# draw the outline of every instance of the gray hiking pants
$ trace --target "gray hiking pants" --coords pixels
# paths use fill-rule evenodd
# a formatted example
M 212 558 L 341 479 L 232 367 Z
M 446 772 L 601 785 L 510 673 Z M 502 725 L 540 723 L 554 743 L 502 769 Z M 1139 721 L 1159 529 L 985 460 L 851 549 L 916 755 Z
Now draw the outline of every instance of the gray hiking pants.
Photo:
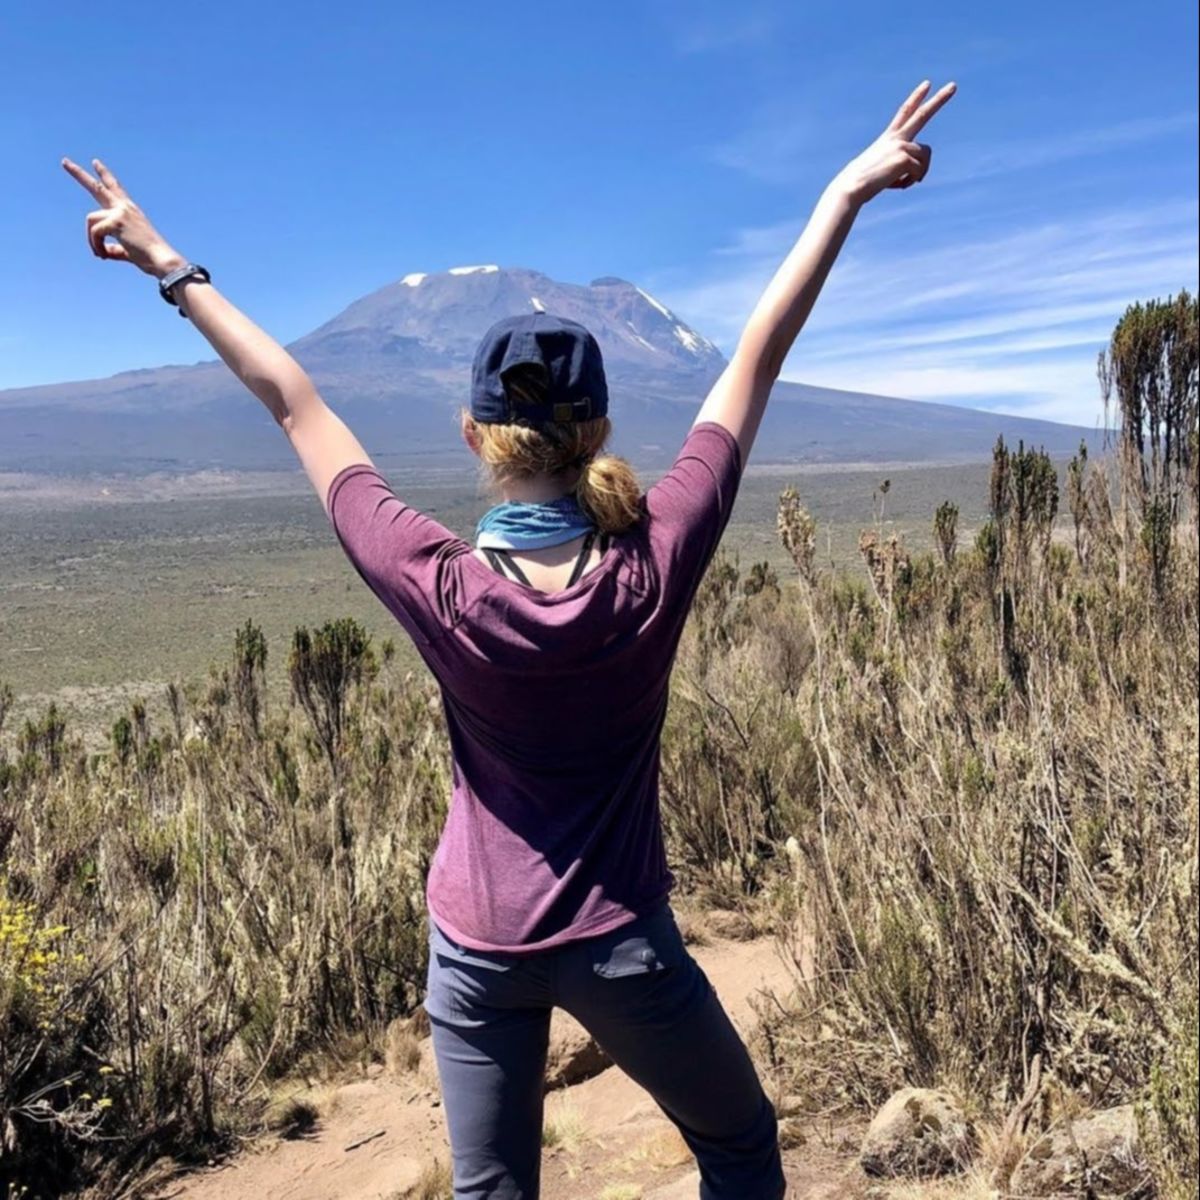
M 556 1005 L 573 1015 L 622 1069 L 651 1095 L 694 1152 L 701 1173 L 700 1200 L 781 1200 L 785 1193 L 775 1116 L 746 1049 L 704 973 L 686 949 L 669 904 L 612 932 L 529 956 L 484 953 L 460 947 L 431 922 L 427 1003 L 452 1150 L 455 1200 L 538 1200 L 544 1084 L 551 1010 Z

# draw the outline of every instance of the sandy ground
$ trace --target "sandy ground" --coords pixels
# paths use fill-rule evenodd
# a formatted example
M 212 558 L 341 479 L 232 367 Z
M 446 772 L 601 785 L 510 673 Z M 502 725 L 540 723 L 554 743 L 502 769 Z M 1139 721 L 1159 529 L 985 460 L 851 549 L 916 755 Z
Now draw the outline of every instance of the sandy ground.
M 436 1159 L 448 1163 L 449 1155 L 430 1043 L 426 1037 L 417 1069 L 395 1076 L 376 1066 L 365 1077 L 332 1090 L 315 1127 L 301 1138 L 265 1140 L 224 1164 L 174 1181 L 160 1192 L 157 1200 L 399 1200 L 415 1193 L 422 1175 Z M 614 1066 L 574 1085 L 554 1090 L 547 1095 L 547 1127 L 554 1131 L 554 1143 L 543 1151 L 542 1200 L 695 1200 L 699 1181 L 687 1148 L 647 1094 Z M 744 1036 L 756 1022 L 755 1005 L 770 993 L 784 999 L 794 986 L 794 969 L 769 937 L 743 941 L 712 937 L 691 948 Z M 854 1162 L 858 1131 L 806 1130 L 805 1144 L 784 1154 L 793 1200 L 853 1200 L 866 1192 L 866 1182 Z

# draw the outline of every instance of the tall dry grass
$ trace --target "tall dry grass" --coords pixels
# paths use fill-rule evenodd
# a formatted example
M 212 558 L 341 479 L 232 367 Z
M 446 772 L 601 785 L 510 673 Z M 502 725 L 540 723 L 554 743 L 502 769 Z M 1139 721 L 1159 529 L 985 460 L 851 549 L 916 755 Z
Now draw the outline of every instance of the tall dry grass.
M 1073 463 L 1085 499 L 1074 504 L 1080 529 L 1056 538 L 1057 479 L 1044 455 L 999 446 L 994 461 L 990 519 L 967 550 L 957 549 L 956 515 L 944 505 L 935 516 L 936 555 L 916 557 L 882 524 L 863 533 L 864 580 L 822 575 L 812 567 L 812 524 L 791 492 L 780 498 L 781 534 L 797 560 L 795 588 L 773 589 L 722 560 L 714 567 L 683 653 L 664 804 L 682 864 L 718 893 L 767 891 L 805 978 L 796 1007 L 768 1019 L 758 1046 L 789 1090 L 814 1106 L 874 1106 L 901 1084 L 949 1086 L 978 1114 L 1007 1119 L 994 1164 L 1001 1184 L 1027 1131 L 1082 1108 L 1137 1101 L 1164 1195 L 1193 1195 L 1197 1172 L 1197 866 L 1198 612 L 1195 507 L 1174 524 L 1167 554 L 1130 517 L 1113 464 Z
M 231 663 L 194 689 L 171 688 L 172 729 L 152 730 L 140 704 L 115 724 L 108 753 L 87 756 L 53 707 L 10 737 L 0 754 L 0 1182 L 19 1182 L 43 1196 L 92 1182 L 105 1197 L 123 1194 L 155 1157 L 207 1154 L 263 1116 L 273 1079 L 327 1054 L 381 1054 L 385 1023 L 420 1000 L 424 972 L 423 885 L 450 785 L 438 695 L 427 679 L 399 674 L 388 646 L 378 656 L 354 622 L 297 631 L 290 656 L 294 703 L 278 713 L 268 710 L 263 682 L 266 647 L 255 626 L 238 631 Z

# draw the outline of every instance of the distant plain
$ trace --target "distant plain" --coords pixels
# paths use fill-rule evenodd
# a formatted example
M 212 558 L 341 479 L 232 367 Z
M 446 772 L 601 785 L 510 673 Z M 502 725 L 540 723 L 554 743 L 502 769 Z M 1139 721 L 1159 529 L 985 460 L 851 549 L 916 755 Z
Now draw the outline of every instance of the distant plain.
M 129 479 L 0 476 L 0 680 L 18 693 L 13 725 L 55 701 L 94 747 L 135 696 L 144 699 L 154 721 L 164 719 L 167 682 L 202 684 L 210 665 L 227 661 L 235 630 L 249 618 L 264 628 L 269 647 L 268 676 L 274 702 L 287 702 L 286 659 L 294 628 L 344 616 L 359 618 L 377 639 L 393 638 L 399 654 L 424 670 L 402 631 L 346 561 L 318 499 L 299 473 L 209 473 Z M 757 467 L 750 463 L 722 546 L 745 566 L 765 559 L 786 579 L 792 566 L 774 533 L 775 510 L 780 490 L 793 483 L 818 522 L 818 560 L 858 569 L 858 533 L 883 518 L 915 550 L 930 548 L 932 512 L 946 498 L 960 505 L 960 542 L 969 539 L 985 515 L 988 464 L 943 466 Z M 468 463 L 458 470 L 416 469 L 376 459 L 402 498 L 468 539 L 487 502 Z

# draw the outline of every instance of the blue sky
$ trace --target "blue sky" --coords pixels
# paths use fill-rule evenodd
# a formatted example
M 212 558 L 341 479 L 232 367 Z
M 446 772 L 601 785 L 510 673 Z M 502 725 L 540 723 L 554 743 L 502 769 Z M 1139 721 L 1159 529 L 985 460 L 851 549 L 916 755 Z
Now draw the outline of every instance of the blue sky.
M 534 267 L 568 281 L 616 273 L 645 287 L 727 351 L 828 178 L 876 134 L 915 82 L 956 78 L 961 92 L 924 135 L 935 146 L 931 177 L 918 188 L 883 195 L 865 210 L 823 299 L 785 368 L 785 378 L 1094 424 L 1099 414 L 1094 358 L 1126 303 L 1197 285 L 1197 12 L 1193 2 L 941 4 L 612 1 L 602 4 L 225 3 L 154 5 L 131 1 L 110 12 L 87 3 L 7 4 L 0 11 L 0 138 L 6 167 L 0 205 L 6 247 L 0 275 L 0 388 L 209 357 L 199 337 L 160 302 L 148 277 L 89 256 L 82 231 L 89 198 L 59 170 L 59 157 L 104 157 L 163 231 L 258 321 L 285 341 L 304 333 L 361 294 L 408 273 L 483 262 Z

